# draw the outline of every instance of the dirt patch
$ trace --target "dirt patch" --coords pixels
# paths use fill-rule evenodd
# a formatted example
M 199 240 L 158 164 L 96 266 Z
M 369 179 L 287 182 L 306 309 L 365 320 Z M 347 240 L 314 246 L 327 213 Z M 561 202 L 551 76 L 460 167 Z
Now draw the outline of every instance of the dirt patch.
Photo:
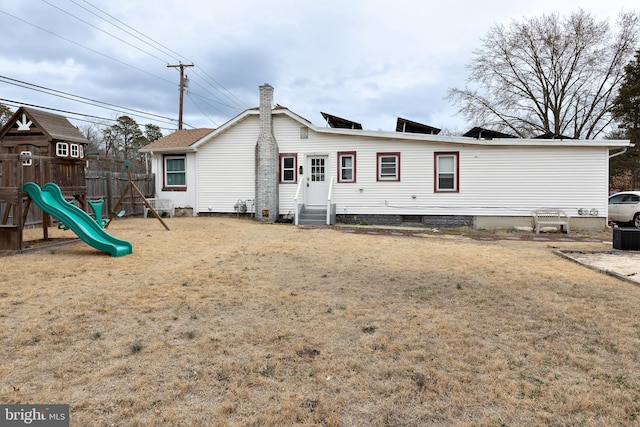
M 69 403 L 71 408 L 71 425 L 157 425 L 226 426 L 312 425 L 333 426 L 436 425 L 459 426 L 484 425 L 633 425 L 640 416 L 640 366 L 637 309 L 640 304 L 640 288 L 554 255 L 554 250 L 585 253 L 611 250 L 611 243 L 602 239 L 565 241 L 566 234 L 550 240 L 512 239 L 518 235 L 492 233 L 450 233 L 403 230 L 349 232 L 335 228 L 305 229 L 283 224 L 263 224 L 241 219 L 212 217 L 208 218 L 168 218 L 169 232 L 153 219 L 120 219 L 109 226 L 108 233 L 133 243 L 133 254 L 114 258 L 81 242 L 2 258 L 0 282 L 0 399 L 4 403 Z M 63 238 L 72 232 L 51 229 L 51 238 Z
M 590 242 L 595 243 L 612 241 L 612 233 L 610 229 L 601 231 L 581 232 L 575 232 L 568 234 L 557 232 L 545 232 L 538 234 L 529 231 L 507 230 L 478 230 L 466 227 L 441 229 L 422 227 L 380 226 L 362 226 L 341 224 L 334 226 L 333 229 L 347 233 L 375 235 L 451 239 L 467 239 L 487 241 L 503 240 L 545 242 Z

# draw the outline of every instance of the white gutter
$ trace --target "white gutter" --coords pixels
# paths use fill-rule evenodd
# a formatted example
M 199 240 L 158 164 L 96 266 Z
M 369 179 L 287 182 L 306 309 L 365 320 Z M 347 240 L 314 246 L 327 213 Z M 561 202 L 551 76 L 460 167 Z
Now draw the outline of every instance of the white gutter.
M 609 159 L 613 158 L 626 153 L 627 152 L 629 147 L 625 147 L 620 151 L 609 155 Z M 634 147 L 636 145 L 631 145 L 631 147 Z

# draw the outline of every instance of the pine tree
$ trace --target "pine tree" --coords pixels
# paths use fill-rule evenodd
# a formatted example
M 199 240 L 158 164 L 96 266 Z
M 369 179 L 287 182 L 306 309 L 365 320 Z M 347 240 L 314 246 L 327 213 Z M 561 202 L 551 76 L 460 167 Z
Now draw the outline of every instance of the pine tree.
M 620 129 L 623 133 L 625 138 L 628 138 L 635 147 L 629 149 L 627 153 L 612 159 L 611 168 L 611 172 L 612 176 L 626 175 L 630 177 L 630 185 L 631 189 L 636 189 L 640 175 L 640 50 L 635 53 L 635 59 L 625 66 L 624 73 L 624 78 L 614 102 L 613 113 Z

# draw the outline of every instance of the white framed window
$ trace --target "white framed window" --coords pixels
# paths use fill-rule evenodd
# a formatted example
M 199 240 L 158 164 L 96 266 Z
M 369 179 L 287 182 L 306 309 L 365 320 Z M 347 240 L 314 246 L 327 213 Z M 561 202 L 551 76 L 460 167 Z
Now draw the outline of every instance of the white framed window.
M 20 157 L 22 162 L 22 166 L 32 166 L 33 162 L 32 161 L 32 152 L 30 151 L 21 151 L 20 153 Z M 1 162 L 0 165 L 1 167 Z M 0 171 L 1 172 L 1 168 Z M 1 177 L 1 173 L 0 174 Z
M 337 152 L 338 162 L 338 182 L 345 183 L 351 183 L 356 182 L 356 152 L 355 151 L 351 152 Z
M 69 145 L 65 142 L 57 142 L 56 145 L 56 156 L 61 157 L 68 157 L 69 155 Z
M 458 164 L 459 152 L 436 152 L 434 155 L 434 169 L 435 173 L 434 192 L 459 192 L 459 169 Z
M 182 155 L 178 155 L 174 156 L 164 156 L 164 176 L 165 188 L 174 189 L 181 189 L 186 188 L 186 156 Z
M 80 157 L 79 150 L 79 144 L 70 144 L 70 156 L 76 158 Z
M 297 154 L 293 153 L 283 153 L 279 155 L 280 159 L 280 183 L 297 183 Z
M 80 158 L 84 158 L 84 147 L 81 143 L 79 146 L 79 156 Z
M 377 181 L 400 181 L 400 153 L 397 152 L 393 153 L 377 153 Z

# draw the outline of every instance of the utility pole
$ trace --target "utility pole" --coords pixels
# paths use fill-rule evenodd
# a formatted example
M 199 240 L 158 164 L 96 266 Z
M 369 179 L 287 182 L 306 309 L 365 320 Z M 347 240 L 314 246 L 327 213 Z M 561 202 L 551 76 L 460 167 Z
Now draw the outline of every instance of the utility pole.
M 189 67 L 193 67 L 195 64 L 182 64 L 181 62 L 177 65 L 167 65 L 168 68 L 179 68 L 180 72 L 180 94 L 179 109 L 179 113 L 178 130 L 182 130 L 183 118 L 183 109 L 184 87 L 184 68 Z

